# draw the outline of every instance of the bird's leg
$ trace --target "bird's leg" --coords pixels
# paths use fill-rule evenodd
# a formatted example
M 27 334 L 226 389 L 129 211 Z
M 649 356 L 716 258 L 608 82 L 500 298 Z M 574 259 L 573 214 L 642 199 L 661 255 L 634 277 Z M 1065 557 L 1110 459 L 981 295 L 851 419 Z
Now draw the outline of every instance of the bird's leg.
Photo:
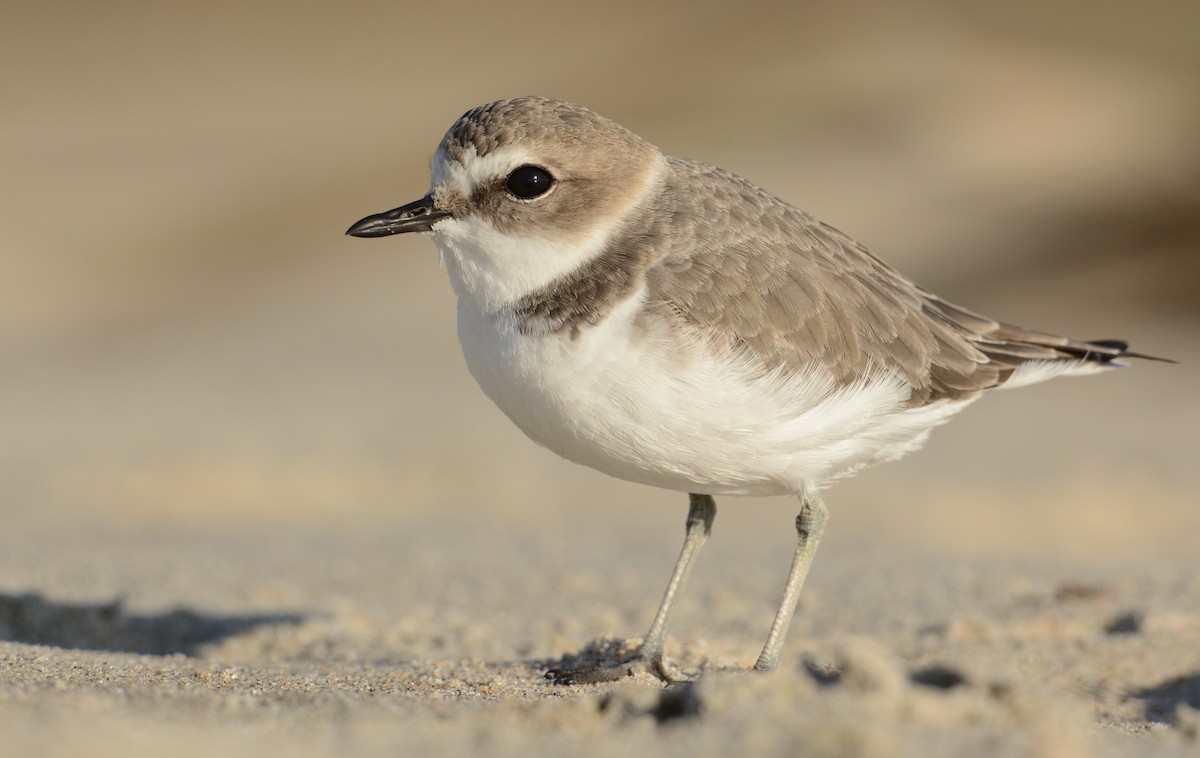
M 612 681 L 631 675 L 638 669 L 646 670 L 665 682 L 670 682 L 676 679 L 668 669 L 663 657 L 664 644 L 678 594 L 686 583 L 700 549 L 710 534 L 716 510 L 715 502 L 711 496 L 690 494 L 684 544 L 658 610 L 648 632 L 633 658 L 620 664 L 569 670 L 555 669 L 547 672 L 547 677 L 559 684 L 592 683 Z
M 800 593 L 828 519 L 828 510 L 817 493 L 806 493 L 802 498 L 802 508 L 796 519 L 798 541 L 781 602 L 771 627 L 766 643 L 755 664 L 755 670 L 764 671 L 774 669 L 779 662 L 785 637 L 796 607 Z
M 638 657 L 648 661 L 653 673 L 665 680 L 670 680 L 664 668 L 663 655 L 666 636 L 673 612 L 677 596 L 689 577 L 699 551 L 711 532 L 716 510 L 715 502 L 711 496 L 690 494 L 684 544 L 656 615 L 638 651 Z

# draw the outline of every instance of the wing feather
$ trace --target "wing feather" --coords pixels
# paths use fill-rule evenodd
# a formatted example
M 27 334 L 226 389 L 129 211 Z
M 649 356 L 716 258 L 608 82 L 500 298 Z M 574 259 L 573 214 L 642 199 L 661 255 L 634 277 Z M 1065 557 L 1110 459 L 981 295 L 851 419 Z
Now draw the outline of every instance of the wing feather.
M 673 314 L 712 339 L 747 348 L 764 359 L 764 368 L 823 366 L 836 381 L 851 382 L 882 371 L 900 378 L 913 388 L 909 404 L 916 407 L 945 398 L 965 398 L 1001 384 L 1021 365 L 1030 361 L 1106 361 L 1128 354 L 1122 343 L 1078 341 L 1004 324 L 951 304 L 915 285 L 849 237 L 732 174 L 706 165 L 673 158 L 665 198 L 671 198 L 661 255 L 647 273 L 651 306 L 658 312 Z

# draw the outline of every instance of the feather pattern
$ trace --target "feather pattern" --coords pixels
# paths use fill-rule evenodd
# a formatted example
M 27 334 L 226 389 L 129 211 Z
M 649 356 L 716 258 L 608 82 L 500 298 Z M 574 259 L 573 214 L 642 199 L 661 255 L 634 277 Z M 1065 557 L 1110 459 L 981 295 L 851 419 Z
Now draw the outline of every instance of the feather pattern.
M 647 273 L 651 301 L 670 303 L 668 311 L 720 341 L 743 344 L 764 362 L 764 369 L 825 366 L 841 384 L 881 371 L 900 377 L 912 390 L 908 405 L 915 408 L 941 399 L 968 399 L 987 389 L 1003 386 L 1023 364 L 1033 361 L 1058 364 L 1058 373 L 1085 373 L 1106 366 L 1124 365 L 1114 360 L 1123 356 L 1150 357 L 1127 352 L 1125 344 L 1117 341 L 1078 341 L 999 322 L 955 305 L 915 285 L 845 234 L 782 202 L 737 175 L 702 164 L 671 157 L 667 191 L 657 194 L 647 216 L 669 218 L 659 242 L 663 254 Z

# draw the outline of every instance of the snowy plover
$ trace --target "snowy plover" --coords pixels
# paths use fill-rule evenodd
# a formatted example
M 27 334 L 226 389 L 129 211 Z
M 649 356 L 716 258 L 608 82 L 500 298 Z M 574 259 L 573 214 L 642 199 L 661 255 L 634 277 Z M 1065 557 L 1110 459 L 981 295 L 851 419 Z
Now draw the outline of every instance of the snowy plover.
M 416 231 L 432 235 L 458 298 L 458 334 L 469 369 L 483 390 L 529 438 L 564 457 L 620 478 L 690 493 L 684 546 L 656 616 L 634 659 L 614 666 L 549 672 L 560 683 L 618 679 L 639 667 L 670 680 L 662 652 L 673 605 L 714 522 L 714 494 L 798 496 L 798 543 L 777 614 L 755 669 L 776 667 L 790 618 L 828 517 L 819 490 L 869 464 L 896 458 L 919 447 L 931 431 L 987 391 L 1118 366 L 1122 357 L 1141 357 L 1116 340 L 1078 341 L 1004 324 L 953 305 L 910 282 L 849 237 L 733 174 L 701 163 L 669 157 L 627 129 L 580 106 L 552 99 L 527 97 L 496 102 L 467 112 L 447 132 L 433 156 L 431 190 L 418 201 L 360 220 L 347 233 L 368 238 Z

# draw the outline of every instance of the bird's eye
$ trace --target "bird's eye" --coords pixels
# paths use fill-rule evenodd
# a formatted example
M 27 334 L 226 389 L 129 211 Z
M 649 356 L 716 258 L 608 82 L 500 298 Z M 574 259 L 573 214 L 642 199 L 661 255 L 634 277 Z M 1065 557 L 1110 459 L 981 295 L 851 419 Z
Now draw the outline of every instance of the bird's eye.
M 506 179 L 505 186 L 508 192 L 515 197 L 524 200 L 532 199 L 542 195 L 550 189 L 554 182 L 554 178 L 546 169 L 532 165 L 523 165 L 513 170 Z

